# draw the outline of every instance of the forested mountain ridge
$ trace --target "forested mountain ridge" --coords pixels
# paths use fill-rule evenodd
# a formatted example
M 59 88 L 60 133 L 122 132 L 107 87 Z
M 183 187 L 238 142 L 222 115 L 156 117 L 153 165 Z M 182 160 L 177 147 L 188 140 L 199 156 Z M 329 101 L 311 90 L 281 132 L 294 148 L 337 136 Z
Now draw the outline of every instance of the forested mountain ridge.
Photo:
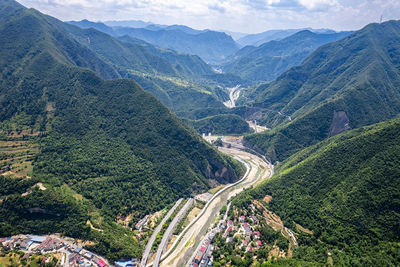
M 146 42 L 126 36 L 120 39 L 122 42 L 101 31 L 96 30 L 92 28 L 86 29 L 82 29 L 77 27 L 69 26 L 69 24 L 63 23 L 64 28 L 80 41 L 82 45 L 85 45 L 92 49 L 98 54 L 117 66 L 125 69 L 129 68 L 146 73 L 161 74 L 185 78 L 199 78 L 205 75 L 209 75 L 214 73 L 209 65 L 204 62 L 197 56 L 186 54 L 180 54 L 175 51 L 157 48 Z
M 280 262 L 284 265 L 306 264 L 315 266 L 326 265 L 327 254 L 331 256 L 333 264 L 337 266 L 396 266 L 400 258 L 399 236 L 400 230 L 400 133 L 400 118 L 352 130 L 323 141 L 293 155 L 275 167 L 275 176 L 256 188 L 243 193 L 234 199 L 233 205 L 246 208 L 255 199 L 262 200 L 267 194 L 273 199 L 264 205 L 280 216 L 286 226 L 296 231 L 299 245 L 294 254 L 294 259 Z M 302 232 L 304 228 L 309 229 L 308 233 Z
M 220 154 L 172 113 L 153 96 L 141 88 L 136 82 L 126 79 L 103 80 L 88 68 L 118 77 L 118 72 L 89 49 L 78 42 L 53 19 L 33 9 L 27 9 L 12 0 L 1 0 L 0 5 L 0 65 L 2 70 L 0 76 L 0 118 L 1 142 L 29 142 L 39 147 L 32 160 L 33 170 L 30 174 L 31 178 L 16 178 L 0 175 L 0 236 L 6 236 L 22 233 L 58 233 L 94 241 L 92 249 L 111 259 L 125 257 L 140 256 L 141 250 L 131 231 L 116 223 L 117 218 L 132 216 L 131 225 L 148 213 L 159 210 L 172 203 L 181 197 L 210 188 L 210 179 L 223 183 L 235 181 L 243 171 L 243 167 L 233 160 Z M 45 190 L 31 189 L 38 182 L 44 183 Z M 15 170 L 11 169 L 8 173 L 13 176 Z M 18 188 L 15 192 L 6 188 Z M 88 221 L 98 230 L 92 229 Z
M 157 47 L 142 40 L 134 38 L 128 35 L 121 36 L 116 39 L 107 34 L 96 30 L 97 29 L 107 32 L 113 30 L 102 23 L 95 23 L 87 21 L 82 21 L 77 23 L 69 22 L 82 27 L 82 29 L 69 24 L 63 24 L 64 28 L 84 46 L 89 48 L 116 68 L 122 77 L 131 78 L 135 80 L 146 90 L 153 94 L 180 117 L 189 120 L 197 119 L 198 114 L 204 114 L 203 118 L 212 115 L 213 111 L 220 109 L 227 113 L 231 113 L 223 104 L 229 97 L 224 87 L 234 86 L 245 82 L 237 75 L 217 73 L 198 56 L 179 53 L 172 50 Z M 169 29 L 184 28 L 177 25 L 163 28 Z M 224 132 L 229 133 L 230 126 L 226 125 Z M 242 125 L 246 122 L 242 119 L 238 123 Z M 235 117 L 236 122 L 239 117 Z
M 163 27 L 143 28 L 117 27 L 110 27 L 100 23 L 95 23 L 85 20 L 76 22 L 76 21 L 68 22 L 86 29 L 87 28 L 93 27 L 101 31 L 103 31 L 118 37 L 126 35 L 143 40 L 159 47 L 170 49 L 184 53 L 201 56 L 200 57 L 205 61 L 209 63 L 217 63 L 231 55 L 239 49 L 239 45 L 228 35 L 223 32 L 209 31 L 211 30 L 202 31 L 190 30 L 181 27 L 177 26 Z
M 193 119 L 199 110 L 224 109 L 223 101 L 228 98 L 228 94 L 224 88 L 219 85 L 234 86 L 242 81 L 240 78 L 234 75 L 230 75 L 215 73 L 212 68 L 197 56 L 179 53 L 172 50 L 156 47 L 142 40 L 137 39 L 127 35 L 118 37 L 118 40 L 105 33 L 93 29 L 92 25 L 102 25 L 103 27 L 97 26 L 100 30 L 106 27 L 104 24 L 88 22 L 83 23 L 83 29 L 67 24 L 62 24 L 65 29 L 84 46 L 89 48 L 110 64 L 114 66 L 122 77 L 131 78 L 135 80 L 146 90 L 152 93 L 168 107 L 174 111 L 178 116 L 189 119 Z M 205 116 L 211 115 L 206 113 Z
M 219 114 L 217 115 L 210 116 L 197 120 L 187 120 L 188 124 L 193 126 L 199 133 L 203 134 L 224 135 L 240 134 L 253 132 L 249 126 L 250 125 L 239 116 L 235 114 Z
M 326 34 L 330 34 L 335 33 L 335 31 L 328 29 L 321 29 L 303 28 L 299 28 L 301 29 L 297 29 L 269 30 L 264 32 L 253 34 L 248 34 L 244 36 L 243 36 L 237 40 L 238 43 L 244 46 L 259 46 L 263 44 L 264 43 L 275 40 L 278 41 L 297 33 L 298 32 L 306 30 L 316 33 Z
M 341 39 L 350 34 L 350 32 L 345 32 L 325 34 L 315 33 L 308 30 L 304 30 L 278 41 L 271 41 L 263 44 L 257 47 L 247 46 L 235 53 L 229 62 L 223 65 L 223 71 L 234 74 L 253 83 L 269 81 L 276 78 L 290 67 L 300 65 L 304 59 L 320 46 Z
M 60 34 L 63 30 L 57 25 L 52 24 L 50 27 L 47 22 L 52 18 L 44 16 L 40 18 L 34 18 L 35 10 L 27 10 L 19 4 L 14 7 L 10 2 L 5 0 L 1 2 L 1 7 L 0 11 L 2 15 L 1 24 L 2 22 L 2 32 L 4 35 L 2 45 L 9 49 L 15 48 L 16 52 L 7 56 L 3 54 L 1 63 L 4 68 L 11 67 L 15 60 L 19 59 L 19 54 L 27 52 L 33 46 L 37 49 L 42 45 L 46 45 L 46 42 L 52 42 L 53 45 L 49 51 L 52 55 L 56 56 L 59 61 L 65 64 L 70 64 L 89 68 L 105 78 L 116 78 L 120 77 L 116 69 L 97 57 L 91 50 L 80 46 L 79 43 L 65 34 Z M 23 10 L 27 15 L 19 17 L 20 24 L 6 23 L 20 15 Z M 33 43 L 28 43 L 29 38 L 35 38 Z M 41 34 L 42 38 L 34 37 Z M 34 56 L 31 52 L 28 56 Z M 19 44 L 16 47 L 15 43 Z M 6 51 L 2 51 L 4 54 Z
M 292 68 L 283 74 L 275 81 L 260 86 L 245 96 L 255 106 L 268 109 L 263 118 L 263 122 L 270 127 L 275 127 L 272 131 L 268 131 L 261 134 L 248 136 L 245 139 L 254 146 L 265 151 L 270 159 L 281 161 L 297 151 L 335 134 L 348 129 L 370 124 L 394 117 L 400 112 L 400 69 L 399 65 L 400 45 L 400 21 L 390 21 L 380 24 L 371 24 L 362 29 L 339 41 L 322 46 L 309 56 L 300 66 Z M 293 120 L 288 122 L 287 115 Z

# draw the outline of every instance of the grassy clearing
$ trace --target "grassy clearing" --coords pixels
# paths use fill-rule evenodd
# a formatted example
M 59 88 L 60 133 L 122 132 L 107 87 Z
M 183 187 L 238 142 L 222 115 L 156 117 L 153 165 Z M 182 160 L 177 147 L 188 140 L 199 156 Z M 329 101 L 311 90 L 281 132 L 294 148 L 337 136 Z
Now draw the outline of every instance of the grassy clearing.
M 226 186 L 227 185 L 220 185 L 216 187 L 209 190 L 208 192 L 212 194 L 214 194 L 218 192 L 220 190 Z

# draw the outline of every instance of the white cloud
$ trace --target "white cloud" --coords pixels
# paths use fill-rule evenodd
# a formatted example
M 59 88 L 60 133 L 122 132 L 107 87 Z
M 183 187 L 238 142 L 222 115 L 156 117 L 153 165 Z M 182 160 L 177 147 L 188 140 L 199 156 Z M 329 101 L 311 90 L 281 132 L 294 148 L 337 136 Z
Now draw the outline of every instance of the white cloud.
M 310 10 L 316 10 L 323 9 L 327 9 L 338 5 L 338 2 L 335 0 L 299 0 L 299 3 L 306 8 Z
M 215 29 L 227 29 L 232 31 L 257 32 L 275 28 L 301 28 L 305 27 L 343 29 L 357 29 L 371 22 L 376 22 L 383 13 L 384 19 L 400 19 L 400 0 L 394 0 L 19 0 L 26 6 L 36 8 L 43 12 L 63 20 L 78 20 L 86 18 L 94 21 L 117 20 L 143 20 L 163 24 L 183 24 L 200 29 L 208 28 Z

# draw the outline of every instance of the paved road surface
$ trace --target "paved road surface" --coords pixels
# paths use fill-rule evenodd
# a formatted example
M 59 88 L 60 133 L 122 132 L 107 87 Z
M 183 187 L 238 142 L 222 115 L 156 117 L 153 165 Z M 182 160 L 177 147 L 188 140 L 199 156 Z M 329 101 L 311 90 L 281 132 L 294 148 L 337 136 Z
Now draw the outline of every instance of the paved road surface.
M 176 227 L 179 222 L 190 208 L 193 204 L 194 200 L 193 198 L 190 198 L 181 209 L 169 225 L 165 233 L 164 234 L 157 251 L 156 256 L 153 262 L 153 267 L 158 267 L 162 253 L 166 247 L 168 243 L 169 239 L 172 235 Z
M 140 266 L 146 266 L 147 261 L 153 244 L 155 240 L 157 235 L 160 231 L 161 230 L 163 225 L 169 218 L 175 210 L 183 200 L 183 198 L 180 198 L 175 204 L 168 212 L 154 231 L 147 244 L 143 254 Z
M 235 93 L 238 91 L 240 91 L 240 85 L 236 85 L 236 86 L 231 88 L 227 88 L 229 92 L 229 97 L 230 99 L 228 101 L 224 102 L 225 106 L 229 107 L 227 108 L 231 108 L 235 107 L 235 101 L 237 100 L 238 96 L 235 96 Z
M 288 233 L 294 244 L 295 248 L 298 248 L 298 244 L 296 238 L 293 233 L 289 228 L 285 227 L 286 232 Z
M 265 179 L 269 178 L 272 173 L 271 165 L 263 159 L 255 155 L 242 151 L 236 147 L 229 148 L 221 148 L 222 151 L 231 155 L 242 161 L 245 161 L 247 166 L 247 171 L 245 176 L 239 181 L 233 185 L 224 188 L 222 193 L 219 195 L 215 195 L 206 205 L 201 213 L 196 218 L 182 233 L 183 235 L 178 237 L 173 246 L 165 253 L 161 259 L 161 266 L 184 266 L 189 260 L 193 254 L 195 249 L 199 244 L 208 231 L 213 222 L 213 220 L 219 213 L 220 208 L 224 205 L 229 198 L 242 191 L 243 189 L 260 182 Z

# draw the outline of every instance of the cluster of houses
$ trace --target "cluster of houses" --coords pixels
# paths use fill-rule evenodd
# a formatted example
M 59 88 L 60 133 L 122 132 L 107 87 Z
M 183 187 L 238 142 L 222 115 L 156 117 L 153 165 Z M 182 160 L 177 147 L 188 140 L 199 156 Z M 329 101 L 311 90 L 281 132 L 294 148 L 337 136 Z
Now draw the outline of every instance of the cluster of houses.
M 150 217 L 151 216 L 147 215 L 146 216 L 136 223 L 135 228 L 141 232 L 142 232 L 143 225 L 144 227 L 148 222 Z
M 114 263 L 116 267 L 138 267 L 139 265 L 138 259 L 134 258 L 133 259 L 126 261 L 117 261 Z
M 222 231 L 224 231 L 222 237 L 226 238 L 226 242 L 233 242 L 234 237 L 239 236 L 241 241 L 237 248 L 240 249 L 245 248 L 245 251 L 251 252 L 255 249 L 259 249 L 262 245 L 262 241 L 260 239 L 260 231 L 255 231 L 251 223 L 256 225 L 259 222 L 256 216 L 252 215 L 247 218 L 243 215 L 238 218 L 236 226 L 232 220 L 228 220 L 227 224 L 221 224 Z
M 25 252 L 25 258 L 38 252 L 43 253 L 62 253 L 63 255 L 61 259 L 58 263 L 58 265 L 67 267 L 86 267 L 97 266 L 101 267 L 110 266 L 105 259 L 95 254 L 80 247 L 73 242 L 65 240 L 59 237 L 51 236 L 23 235 L 19 235 L 17 236 L 0 238 L 0 245 L 7 250 L 21 250 Z
M 215 235 L 218 230 L 219 229 L 215 228 L 209 232 L 203 240 L 199 247 L 193 260 L 191 264 L 190 263 L 190 267 L 199 267 L 212 266 L 212 261 L 213 263 L 212 256 L 212 252 L 214 248 L 214 247 L 211 243 Z

